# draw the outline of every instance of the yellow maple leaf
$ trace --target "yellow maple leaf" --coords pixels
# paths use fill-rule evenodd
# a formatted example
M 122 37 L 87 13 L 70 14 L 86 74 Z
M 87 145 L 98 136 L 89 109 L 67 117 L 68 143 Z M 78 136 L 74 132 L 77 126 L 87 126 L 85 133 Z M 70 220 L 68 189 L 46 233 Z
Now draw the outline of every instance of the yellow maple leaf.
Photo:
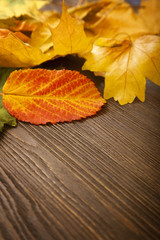
M 144 34 L 148 33 L 148 29 L 145 25 L 141 18 L 133 11 L 132 7 L 128 3 L 119 1 L 113 1 L 108 5 L 98 11 L 94 17 L 89 19 L 89 21 L 86 21 L 85 28 L 92 30 L 95 34 L 99 34 L 99 36 L 104 37 L 112 37 L 112 38 L 116 35 L 120 33 L 125 33 L 129 35 L 137 37 L 137 33 L 140 34 Z
M 13 0 L 1 0 L 0 3 L 0 19 L 5 19 L 10 18 L 14 16 L 16 17 L 20 17 L 22 15 L 28 15 L 33 17 L 37 16 L 38 12 L 38 9 L 45 5 L 45 4 L 49 2 L 48 0 L 43 0 L 45 1 L 39 0 Z
M 115 1 L 117 2 L 119 0 L 110 0 L 111 1 L 94 2 L 89 2 L 88 4 L 88 2 L 83 5 L 80 5 L 69 8 L 68 11 L 70 14 L 75 16 L 76 18 L 83 19 L 85 18 L 85 21 L 87 21 L 92 18 L 95 18 L 96 14 L 105 7 L 107 6 L 107 7 L 111 5 L 114 1 L 115 4 Z
M 136 96 L 142 101 L 146 100 L 145 99 L 145 92 L 146 78 L 147 78 L 159 86 L 160 84 L 160 37 L 152 35 L 145 35 L 138 38 L 134 41 L 128 40 L 117 40 L 101 39 L 97 40 L 96 44 L 99 45 L 94 47 L 92 52 L 93 53 L 87 56 L 87 60 L 83 67 L 83 71 L 87 69 L 92 71 L 103 72 L 105 73 L 105 81 L 104 98 L 107 99 L 114 97 L 114 99 L 119 101 L 120 104 L 132 103 Z
M 37 48 L 33 47 L 26 43 L 25 43 L 19 39 L 19 38 L 14 35 L 11 34 L 6 37 L 2 38 L 0 38 L 0 67 L 29 67 L 37 65 L 52 58 L 52 56 L 51 52 L 46 53 L 48 54 L 44 54 Z
M 141 8 L 139 10 L 139 17 L 143 20 L 145 25 L 150 33 L 156 34 L 160 33 L 160 1 L 158 0 L 147 0 L 143 1 L 145 0 L 141 1 Z
M 52 15 L 42 23 L 38 26 L 36 30 L 32 32 L 31 38 L 29 43 L 30 43 L 31 46 L 38 47 L 43 52 L 45 52 L 50 49 L 49 48 L 53 47 L 53 43 L 51 29 L 55 28 L 59 23 L 60 19 L 59 18 L 59 14 L 56 12 L 52 12 Z
M 84 52 L 89 51 L 92 49 L 92 39 L 86 36 L 84 29 L 84 25 L 82 21 L 71 16 L 68 12 L 63 2 L 63 8 L 62 15 L 60 21 L 60 22 L 56 28 L 52 29 L 51 30 L 53 39 L 54 53 L 55 55 L 59 55 L 63 56 L 68 54 L 72 54 L 76 53 L 82 55 Z

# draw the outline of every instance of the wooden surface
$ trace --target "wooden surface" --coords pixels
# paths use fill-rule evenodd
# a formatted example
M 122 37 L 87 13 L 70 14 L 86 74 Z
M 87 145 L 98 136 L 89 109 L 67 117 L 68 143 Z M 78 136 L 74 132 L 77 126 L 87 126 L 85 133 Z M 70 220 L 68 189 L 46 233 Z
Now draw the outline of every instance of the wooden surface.
M 54 125 L 36 126 L 20 122 L 16 128 L 8 128 L 0 137 L 0 239 L 11 240 L 23 239 L 28 240 L 77 239 L 128 240 L 149 240 L 160 239 L 160 138 L 160 110 L 159 106 L 160 100 L 160 88 L 152 83 L 147 83 L 146 102 L 142 103 L 137 100 L 132 104 L 121 106 L 111 99 L 96 116 L 79 121 Z M 65 62 L 66 67 L 75 69 L 77 65 L 77 59 L 59 59 L 54 64 L 58 66 Z M 97 78 L 85 71 L 95 82 L 98 89 L 102 92 L 104 85 L 102 78 Z

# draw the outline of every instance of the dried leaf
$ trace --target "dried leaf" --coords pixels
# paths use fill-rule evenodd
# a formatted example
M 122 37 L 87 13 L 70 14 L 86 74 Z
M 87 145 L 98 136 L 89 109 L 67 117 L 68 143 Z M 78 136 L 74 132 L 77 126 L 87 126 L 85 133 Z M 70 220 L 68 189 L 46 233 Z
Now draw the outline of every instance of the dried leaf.
M 3 104 L 2 99 L 2 95 L 0 95 L 0 131 L 1 133 L 3 129 L 5 124 L 7 124 L 11 126 L 16 126 L 16 121 L 15 117 L 12 117 L 4 107 Z M 3 68 L 5 69 L 0 68 L 0 93 L 2 93 L 2 89 L 5 82 L 11 72 L 15 70 L 16 69 L 7 69 Z
M 152 81 L 159 85 L 159 37 L 150 34 L 159 34 L 160 30 L 159 25 L 159 0 L 154 0 L 142 1 L 141 7 L 137 13 L 134 12 L 130 5 L 123 0 L 101 0 L 84 4 L 84 5 L 66 9 L 63 1 L 63 6 L 61 18 L 59 13 L 50 10 L 48 11 L 43 10 L 40 15 L 39 8 L 49 1 L 28 0 L 16 1 L 6 0 L 1 0 L 0 19 L 0 66 L 5 67 L 21 67 L 25 68 L 41 64 L 41 63 L 55 58 L 59 56 L 64 56 L 68 54 L 77 54 L 81 57 L 85 57 L 87 60 L 82 69 L 89 69 L 100 75 L 105 76 L 105 88 L 104 95 L 106 99 L 113 97 L 122 104 L 133 101 L 136 96 L 142 101 L 144 101 L 145 95 L 145 77 L 147 77 Z M 79 1 L 80 4 L 85 1 Z M 98 38 L 94 44 L 92 43 Z
M 39 22 L 31 18 L 25 18 L 20 20 L 12 18 L 12 25 L 8 28 L 13 31 L 29 32 L 35 31 L 39 25 Z
M 114 1 L 109 5 L 103 8 L 97 13 L 96 12 L 96 17 L 90 18 L 89 21 L 86 21 L 85 28 L 92 30 L 95 34 L 99 34 L 99 36 L 104 37 L 108 37 L 112 38 L 117 35 L 123 33 L 123 37 L 125 32 L 126 35 L 134 36 L 134 34 L 136 39 L 137 34 L 144 34 L 148 33 L 148 29 L 145 27 L 144 23 L 140 17 L 133 11 L 132 7 L 128 3 L 119 1 Z
M 0 66 L 5 67 L 28 67 L 38 65 L 43 62 L 48 60 L 52 58 L 52 53 L 44 54 L 37 48 L 33 47 L 28 44 L 23 42 L 15 36 L 14 35 L 10 35 L 5 38 L 0 38 Z
M 27 43 L 29 42 L 29 37 L 28 37 L 22 33 L 20 32 L 13 32 L 7 29 L 1 28 L 0 29 L 0 39 L 3 38 L 7 37 L 10 33 L 11 34 L 19 39 L 24 42 Z
M 82 19 L 86 18 L 85 19 L 85 21 L 87 21 L 92 18 L 95 18 L 96 14 L 105 7 L 110 5 L 113 1 L 113 0 L 111 1 L 95 2 L 85 3 L 87 4 L 75 6 L 68 9 L 69 13 L 77 18 Z
M 72 54 L 76 53 L 81 55 L 85 52 L 90 51 L 92 48 L 92 40 L 88 37 L 86 35 L 84 31 L 84 26 L 83 22 L 78 19 L 74 18 L 68 13 L 66 8 L 64 4 L 63 3 L 63 8 L 62 15 L 60 21 L 60 22 L 56 28 L 52 29 L 51 29 L 53 40 L 54 50 L 54 54 L 63 56 L 68 54 Z
M 20 17 L 22 15 L 27 15 L 32 17 L 36 17 L 39 14 L 38 9 L 45 5 L 45 4 L 49 2 L 45 0 L 44 1 L 34 0 L 20 0 L 22 1 L 16 0 L 1 0 L 0 5 L 1 3 L 0 14 L 0 19 L 5 19 L 10 18 L 14 16 L 16 17 Z
M 105 84 L 104 97 L 107 99 L 114 97 L 114 99 L 119 101 L 120 104 L 132 103 L 136 96 L 142 101 L 146 100 L 145 99 L 145 86 L 146 82 L 145 78 L 149 79 L 156 84 L 160 86 L 160 37 L 152 35 L 148 35 L 140 37 L 133 42 L 130 40 L 120 41 L 104 39 L 100 39 L 96 42 L 99 46 L 97 50 L 97 46 L 92 50 L 92 55 L 89 55 L 87 60 L 82 69 L 88 69 L 92 71 L 102 72 L 106 72 L 105 77 Z
M 7 29 L 1 28 L 0 29 L 0 38 L 2 38 L 7 37 L 10 32 L 11 34 L 11 31 Z
M 141 8 L 139 10 L 139 16 L 143 21 L 148 30 L 149 33 L 155 34 L 159 34 L 160 32 L 160 1 L 158 0 L 146 0 L 148 1 L 141 0 Z
M 34 31 L 33 31 L 31 36 L 30 45 L 36 47 L 41 48 L 39 49 L 43 52 L 46 52 L 48 50 L 52 47 L 53 47 L 53 43 L 51 29 L 55 28 L 59 23 L 60 19 L 59 18 L 59 14 L 54 12 L 53 12 L 51 16 L 43 23 L 42 22 L 38 28 Z
M 31 69 L 23 70 L 15 71 L 10 75 L 5 84 L 3 88 L 3 103 L 5 107 L 9 111 L 11 115 L 16 117 L 19 120 L 25 121 L 34 124 L 45 124 L 48 122 L 54 123 L 67 121 L 78 120 L 82 118 L 96 114 L 96 112 L 100 110 L 105 101 L 100 95 L 93 82 L 83 75 L 76 71 L 64 70 L 59 70 Z

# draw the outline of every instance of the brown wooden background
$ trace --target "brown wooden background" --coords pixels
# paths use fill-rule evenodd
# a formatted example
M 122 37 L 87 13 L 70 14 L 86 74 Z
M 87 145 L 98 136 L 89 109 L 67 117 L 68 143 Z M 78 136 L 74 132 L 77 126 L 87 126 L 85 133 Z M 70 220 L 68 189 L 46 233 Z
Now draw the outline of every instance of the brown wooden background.
M 36 126 L 20 122 L 16 128 L 9 128 L 0 135 L 0 240 L 54 240 L 65 239 L 100 240 L 156 240 L 160 239 L 160 115 L 160 88 L 152 83 L 147 82 L 146 99 L 144 104 L 137 100 L 132 104 L 121 106 L 111 99 L 96 116 L 80 121 L 76 121 L 54 125 Z M 67 57 L 41 65 L 46 68 L 64 67 L 79 70 L 83 61 L 71 57 Z M 102 78 L 98 78 L 89 72 L 84 72 L 94 81 L 99 90 L 103 93 L 104 82 Z
M 70 123 L 63 123 L 55 125 L 37 126 L 20 122 L 16 128 L 8 128 L 0 137 L 0 239 L 10 240 L 29 239 L 47 240 L 54 239 L 107 239 L 122 240 L 127 239 L 134 240 L 151 239 L 149 240 L 159 239 L 160 235 L 160 137 L 160 117 L 160 88 L 154 84 L 147 82 L 146 103 L 142 103 L 137 100 L 132 104 L 121 106 L 116 101 L 110 100 L 97 115 L 81 121 L 74 121 Z M 42 67 L 65 67 L 78 70 L 82 63 L 77 58 L 67 57 L 43 65 Z M 98 78 L 89 72 L 83 72 L 91 78 L 102 93 L 104 83 L 102 78 Z

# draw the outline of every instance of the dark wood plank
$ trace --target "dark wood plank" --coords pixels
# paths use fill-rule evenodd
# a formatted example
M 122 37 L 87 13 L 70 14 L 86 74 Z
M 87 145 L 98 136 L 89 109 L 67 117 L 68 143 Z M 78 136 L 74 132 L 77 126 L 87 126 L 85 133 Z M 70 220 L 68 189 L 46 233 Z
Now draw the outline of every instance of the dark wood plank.
M 131 239 L 135 240 L 148 239 L 160 239 L 160 184 L 159 180 L 160 170 L 160 129 L 159 125 L 160 115 L 159 105 L 160 101 L 160 88 L 151 83 L 147 83 L 146 103 L 142 103 L 137 100 L 132 104 L 121 106 L 111 99 L 96 116 L 84 120 L 54 125 L 36 126 L 25 123 L 19 123 L 18 127 L 9 129 L 1 135 L 0 148 L 0 238 L 5 240 L 36 239 L 48 240 L 53 239 L 113 239 L 118 240 Z M 96 83 L 101 92 L 103 88 L 103 78 L 94 78 Z

